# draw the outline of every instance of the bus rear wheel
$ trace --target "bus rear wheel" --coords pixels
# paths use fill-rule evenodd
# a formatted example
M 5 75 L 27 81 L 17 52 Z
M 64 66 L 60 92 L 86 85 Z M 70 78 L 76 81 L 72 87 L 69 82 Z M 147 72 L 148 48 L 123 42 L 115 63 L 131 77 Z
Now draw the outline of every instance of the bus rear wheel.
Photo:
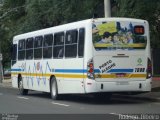
M 18 80 L 18 86 L 20 95 L 27 95 L 28 93 L 28 89 L 24 89 L 23 84 L 23 82 L 22 77 L 19 77 Z
M 57 100 L 61 97 L 60 96 L 58 93 L 58 88 L 56 79 L 53 77 L 51 78 L 51 82 L 50 89 L 51 97 L 53 100 Z

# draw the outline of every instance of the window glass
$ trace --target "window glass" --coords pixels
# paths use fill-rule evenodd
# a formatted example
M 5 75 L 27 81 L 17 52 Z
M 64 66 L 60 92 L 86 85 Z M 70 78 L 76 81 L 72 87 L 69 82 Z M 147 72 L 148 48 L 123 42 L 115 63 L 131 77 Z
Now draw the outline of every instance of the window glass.
M 42 47 L 42 45 L 43 37 L 41 36 L 37 36 L 39 37 L 35 37 L 34 44 L 34 48 Z
M 55 33 L 54 38 L 54 42 L 53 53 L 53 57 L 55 58 L 59 58 L 57 59 L 63 58 L 64 50 L 64 32 L 58 32 L 60 33 Z
M 17 55 L 17 44 L 13 44 L 12 47 L 12 61 L 11 62 L 12 66 L 16 63 Z
M 26 41 L 26 59 L 33 59 L 33 38 L 28 38 Z
M 56 33 L 54 36 L 54 45 L 63 45 L 64 43 L 64 32 L 59 32 L 61 33 Z
M 77 35 L 78 31 L 76 30 L 70 30 L 72 31 L 67 31 L 66 34 L 66 44 L 70 44 L 77 43 Z
M 25 58 L 25 39 L 21 39 L 23 40 L 19 40 L 18 47 L 18 60 L 24 60 Z
M 65 45 L 65 57 L 74 58 L 77 56 L 77 41 L 78 31 L 76 30 L 71 30 L 66 32 L 66 37 L 65 42 L 66 40 Z
M 44 46 L 43 44 L 44 47 L 52 46 L 53 42 L 53 35 L 51 34 L 47 35 L 45 35 L 44 38 L 44 44 L 43 42 Z
M 42 45 L 43 37 L 41 36 L 37 36 L 39 37 L 35 37 L 34 44 L 34 57 L 35 59 L 39 59 L 42 58 Z
M 83 28 L 79 29 L 79 37 L 78 50 L 78 55 L 79 57 L 83 57 L 84 55 L 84 48 L 85 34 L 85 30 L 86 29 Z
M 17 44 L 13 44 L 15 45 L 12 45 L 12 60 L 16 60 L 17 56 Z
M 25 48 L 25 39 L 21 39 L 23 40 L 19 40 L 18 49 L 20 50 L 24 50 Z
M 26 41 L 26 49 L 33 48 L 33 38 L 28 38 Z
M 47 35 L 44 36 L 43 47 L 43 58 L 52 58 L 52 51 L 53 39 L 53 35 L 51 34 Z

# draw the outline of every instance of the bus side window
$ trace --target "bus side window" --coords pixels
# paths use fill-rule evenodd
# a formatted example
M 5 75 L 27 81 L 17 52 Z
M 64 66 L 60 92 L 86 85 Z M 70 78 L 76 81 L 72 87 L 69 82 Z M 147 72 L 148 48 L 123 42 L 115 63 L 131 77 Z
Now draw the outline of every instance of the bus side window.
M 78 34 L 78 30 L 71 30 L 66 32 L 65 47 L 65 57 L 68 58 L 76 58 L 77 56 L 77 42 Z
M 53 57 L 55 58 L 59 58 L 57 59 L 63 58 L 64 52 L 64 32 L 58 32 L 60 33 L 55 33 L 54 36 L 54 42 L 53 53 Z
M 79 57 L 83 57 L 84 55 L 84 48 L 85 34 L 85 29 L 84 28 L 80 28 L 79 31 L 79 35 L 78 48 L 78 55 Z
M 37 59 L 41 59 L 42 57 L 42 46 L 43 36 L 37 36 L 39 37 L 35 37 L 34 44 L 34 58 Z
M 53 39 L 53 35 L 51 34 L 46 35 L 44 36 L 43 47 L 43 58 L 52 58 L 52 51 Z
M 12 47 L 12 52 L 11 50 L 12 54 L 12 58 L 11 62 L 12 66 L 16 63 L 17 57 L 17 44 L 13 44 Z
M 19 40 L 18 47 L 18 60 L 24 60 L 25 58 L 25 39 L 21 39 L 23 40 Z
M 26 41 L 26 59 L 31 60 L 29 59 L 33 59 L 33 38 L 28 38 Z

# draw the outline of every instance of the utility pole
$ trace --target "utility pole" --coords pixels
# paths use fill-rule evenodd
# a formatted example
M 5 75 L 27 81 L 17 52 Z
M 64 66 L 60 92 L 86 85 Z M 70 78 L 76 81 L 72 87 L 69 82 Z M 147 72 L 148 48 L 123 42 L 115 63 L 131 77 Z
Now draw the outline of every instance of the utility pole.
M 110 0 L 104 0 L 104 8 L 105 18 L 110 17 L 111 17 L 111 7 Z

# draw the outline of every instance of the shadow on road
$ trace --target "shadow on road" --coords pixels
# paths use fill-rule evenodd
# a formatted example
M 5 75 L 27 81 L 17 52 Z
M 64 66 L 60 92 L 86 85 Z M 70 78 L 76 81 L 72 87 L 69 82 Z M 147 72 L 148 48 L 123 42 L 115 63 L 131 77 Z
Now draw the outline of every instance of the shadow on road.
M 60 101 L 65 101 L 75 103 L 91 104 L 97 105 L 118 104 L 140 104 L 145 103 L 156 102 L 148 99 L 138 99 L 133 97 L 120 95 L 113 95 L 111 99 L 110 100 L 96 99 L 91 95 L 62 95 L 60 100 L 57 100 L 57 102 Z M 31 97 L 32 97 L 45 100 L 51 100 L 50 94 L 49 93 L 45 93 L 32 91 L 26 96 Z

